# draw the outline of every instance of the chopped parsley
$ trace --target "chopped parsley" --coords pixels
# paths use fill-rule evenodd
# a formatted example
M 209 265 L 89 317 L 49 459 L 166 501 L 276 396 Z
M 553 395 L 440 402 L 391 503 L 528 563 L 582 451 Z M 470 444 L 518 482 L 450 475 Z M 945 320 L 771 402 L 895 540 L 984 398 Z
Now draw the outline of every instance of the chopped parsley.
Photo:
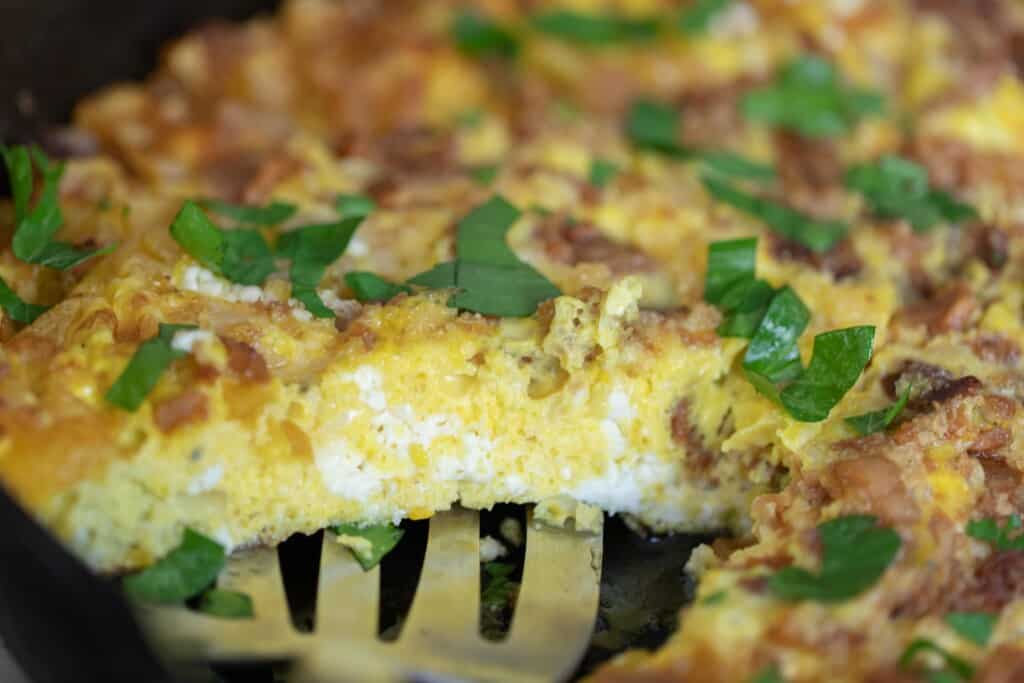
M 785 683 L 784 679 L 780 673 L 777 666 L 773 665 L 769 665 L 763 669 L 750 680 L 749 683 Z
M 971 521 L 967 524 L 966 531 L 969 536 L 988 543 L 998 551 L 1019 550 L 1024 551 L 1024 532 L 1020 532 L 1023 526 L 1021 517 L 1015 513 L 1010 516 L 1001 528 L 995 519 L 989 518 Z
M 627 115 L 625 128 L 627 136 L 636 147 L 656 152 L 680 159 L 688 159 L 693 157 L 694 153 L 679 142 L 680 114 L 677 108 L 648 99 L 640 99 L 633 102 Z
M 336 197 L 335 206 L 337 211 L 341 219 L 357 217 L 365 218 L 376 210 L 376 204 L 373 199 L 367 196 L 358 194 L 343 194 Z
M 433 268 L 410 279 L 408 283 L 435 289 L 456 289 L 448 302 L 449 306 L 488 315 L 514 317 L 531 315 L 542 301 L 561 295 L 558 288 L 530 265 L 520 260 L 505 242 L 506 233 L 520 216 L 520 211 L 498 194 L 473 210 L 458 223 L 455 260 L 439 264 Z
M 59 204 L 59 183 L 64 171 L 64 164 L 60 162 L 51 162 L 39 147 L 14 146 L 9 148 L 0 145 L 0 153 L 3 157 L 10 179 L 11 191 L 15 214 L 15 230 L 11 243 L 12 251 L 17 258 L 25 262 L 61 270 L 67 270 L 95 256 L 112 252 L 116 245 L 93 249 L 79 249 L 68 243 L 55 241 L 54 236 L 63 224 L 63 216 Z M 33 162 L 42 177 L 42 185 L 34 207 L 30 207 L 30 201 L 36 192 L 33 170 Z
M 895 558 L 901 547 L 901 538 L 894 530 L 879 526 L 875 517 L 867 515 L 848 515 L 824 522 L 817 527 L 822 549 L 821 569 L 816 573 L 797 567 L 789 567 L 778 570 L 770 579 L 769 586 L 778 597 L 788 601 L 812 600 L 828 603 L 841 602 L 859 595 L 878 581 Z
M 728 596 L 728 592 L 725 590 L 719 590 L 703 598 L 700 602 L 701 605 L 712 606 L 724 603 Z
M 488 57 L 511 58 L 517 56 L 520 43 L 512 31 L 483 15 L 467 10 L 456 15 L 451 27 L 451 32 L 455 43 L 459 50 L 467 55 L 475 57 Z
M 186 200 L 172 222 L 170 228 L 171 235 L 188 254 L 203 266 L 233 282 L 245 285 L 260 285 L 275 269 L 274 256 L 259 229 L 243 229 L 223 230 L 213 223 L 198 204 L 190 200 Z
M 657 18 L 636 18 L 620 16 L 612 14 L 591 14 L 568 10 L 555 10 L 532 17 L 532 26 L 538 31 L 567 41 L 590 46 L 599 46 L 635 42 L 650 41 L 657 37 L 661 24 Z
M 205 210 L 236 221 L 242 223 L 256 225 L 273 225 L 283 222 L 296 213 L 297 207 L 290 203 L 274 201 L 264 206 L 238 205 L 214 199 L 202 199 L 195 202 Z
M 493 184 L 499 172 L 499 166 L 496 164 L 488 164 L 469 168 L 469 176 L 476 182 L 481 185 L 486 186 Z
M 981 612 L 950 612 L 944 618 L 945 622 L 962 637 L 981 647 L 987 646 L 998 619 L 997 615 Z
M 125 368 L 105 395 L 107 401 L 120 408 L 132 412 L 138 409 L 158 382 L 160 377 L 173 361 L 186 355 L 185 351 L 173 348 L 172 343 L 175 334 L 181 331 L 198 329 L 195 325 L 168 324 L 161 323 L 156 336 L 144 342 L 138 347 Z
M 913 640 L 902 654 L 899 661 L 901 668 L 924 674 L 930 683 L 959 683 L 969 681 L 974 677 L 974 669 L 971 664 L 950 653 L 932 641 L 923 638 Z M 917 663 L 918 655 L 925 652 L 931 652 L 939 656 L 943 662 L 942 669 L 923 669 Z
M 215 581 L 225 563 L 225 552 L 220 544 L 186 527 L 181 543 L 165 557 L 140 572 L 125 578 L 123 584 L 124 589 L 131 598 L 144 602 L 167 604 L 180 603 L 196 596 Z
M 775 179 L 776 175 L 775 169 L 770 165 L 757 162 L 727 151 L 715 150 L 700 152 L 700 158 L 709 173 L 725 177 L 731 177 L 756 181 L 770 181 Z
M 845 84 L 833 65 L 819 57 L 807 55 L 792 61 L 782 69 L 774 84 L 748 93 L 741 102 L 741 110 L 747 119 L 781 127 L 808 137 L 829 137 L 844 134 L 861 118 L 867 115 L 882 113 L 885 103 L 879 93 Z
M 365 571 L 369 571 L 378 565 L 386 554 L 390 552 L 397 544 L 404 534 L 404 530 L 391 524 L 385 524 L 369 526 L 360 526 L 356 524 L 347 523 L 333 526 L 331 530 L 339 537 L 339 541 L 348 547 L 354 557 Z
M 827 252 L 845 236 L 849 227 L 842 221 L 816 219 L 775 201 L 750 194 L 720 179 L 707 175 L 702 178 L 703 185 L 714 198 L 764 222 L 768 227 L 783 237 L 819 253 Z
M 705 277 L 704 300 L 713 304 L 720 304 L 728 291 L 740 283 L 754 279 L 755 274 L 757 238 L 744 238 L 735 240 L 713 242 L 709 245 L 707 267 Z
M 618 165 L 608 160 L 599 158 L 594 158 L 591 163 L 589 169 L 588 180 L 591 185 L 598 188 L 603 188 L 617 176 L 620 170 Z
M 0 306 L 9 318 L 17 322 L 27 324 L 32 322 L 48 309 L 47 306 L 32 304 L 23 301 L 11 287 L 0 277 Z
M 292 289 L 291 296 L 303 303 L 310 313 L 319 318 L 334 318 L 336 313 L 324 304 L 317 292 L 317 288 L 326 270 L 346 249 L 352 236 L 365 216 L 357 214 L 336 222 L 304 226 L 287 234 L 286 252 L 292 259 L 289 273 Z
M 700 34 L 707 31 L 713 19 L 729 6 L 733 0 L 695 0 L 685 8 L 679 18 L 678 25 L 682 32 L 691 36 Z
M 960 202 L 946 192 L 930 188 L 926 168 L 906 159 L 893 155 L 886 155 L 874 162 L 859 164 L 848 169 L 845 178 L 846 186 L 861 193 L 876 215 L 882 218 L 905 218 L 910 224 L 915 232 L 927 231 L 939 222 L 955 223 L 976 217 L 978 213 L 970 206 Z
M 252 599 L 247 594 L 230 590 L 214 588 L 205 592 L 200 599 L 198 606 L 199 611 L 208 615 L 223 618 L 235 619 L 252 618 L 254 614 Z
M 482 606 L 487 609 L 499 611 L 509 607 L 518 587 L 517 583 L 510 578 L 515 573 L 515 566 L 511 564 L 502 562 L 490 562 L 483 565 L 484 582 L 481 597 Z
M 362 303 L 388 301 L 400 293 L 411 293 L 412 289 L 406 285 L 393 283 L 373 273 L 364 271 L 351 271 L 344 276 L 347 284 L 353 291 L 357 299 Z
M 885 430 L 901 413 L 908 403 L 912 387 L 907 385 L 897 400 L 888 407 L 880 410 L 870 412 L 860 415 L 845 418 L 846 423 L 852 427 L 859 435 L 864 436 Z

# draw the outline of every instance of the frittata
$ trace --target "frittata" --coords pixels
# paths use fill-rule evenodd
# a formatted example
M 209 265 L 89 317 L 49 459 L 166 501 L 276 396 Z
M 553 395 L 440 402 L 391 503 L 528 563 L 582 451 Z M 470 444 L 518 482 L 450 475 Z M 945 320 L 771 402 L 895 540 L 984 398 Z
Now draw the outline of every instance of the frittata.
M 433 2 L 289 0 L 276 17 L 202 27 L 170 46 L 158 71 L 142 84 L 117 85 L 81 103 L 73 120 L 77 155 L 62 166 L 35 149 L 4 148 L 14 200 L 1 207 L 0 481 L 98 572 L 139 570 L 167 555 L 193 529 L 229 551 L 343 523 L 376 524 L 426 518 L 449 507 L 557 501 L 598 507 L 655 533 L 730 531 L 689 560 L 699 590 L 671 640 L 655 653 L 627 653 L 595 673 L 594 681 L 802 682 L 1024 681 L 1024 367 L 1024 5 L 1016 2 L 935 0 L 606 0 Z

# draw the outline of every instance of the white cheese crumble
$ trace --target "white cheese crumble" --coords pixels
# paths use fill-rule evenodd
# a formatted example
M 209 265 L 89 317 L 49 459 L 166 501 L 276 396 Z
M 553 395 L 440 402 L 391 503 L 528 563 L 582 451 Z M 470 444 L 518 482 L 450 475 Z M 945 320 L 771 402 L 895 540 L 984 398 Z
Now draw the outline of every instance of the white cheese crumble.
M 303 322 L 311 321 L 313 317 L 301 302 L 294 298 L 283 300 L 264 288 L 258 286 L 233 283 L 198 265 L 189 265 L 182 273 L 179 285 L 183 290 L 223 299 L 228 301 L 246 303 L 286 303 L 290 307 L 292 316 Z M 346 303 L 329 290 L 318 291 L 326 306 L 338 312 L 335 306 Z
M 480 562 L 485 563 L 492 562 L 507 555 L 508 551 L 502 543 L 496 539 L 490 536 L 484 536 L 480 541 Z
M 216 337 L 211 331 L 198 329 L 196 330 L 183 330 L 176 333 L 173 337 L 171 343 L 171 348 L 177 351 L 188 353 L 192 353 L 197 342 L 207 342 L 212 340 Z
M 197 495 L 213 489 L 223 479 L 224 469 L 223 465 L 219 463 L 209 467 L 191 481 L 186 488 L 186 492 L 190 495 Z

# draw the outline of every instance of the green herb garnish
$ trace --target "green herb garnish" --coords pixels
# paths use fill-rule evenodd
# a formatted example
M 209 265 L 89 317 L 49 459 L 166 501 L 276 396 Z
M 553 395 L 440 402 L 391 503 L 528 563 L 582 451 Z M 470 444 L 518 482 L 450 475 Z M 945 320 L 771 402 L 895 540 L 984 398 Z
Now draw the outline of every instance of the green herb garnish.
M 530 265 L 520 260 L 505 242 L 506 233 L 520 216 L 520 211 L 499 195 L 495 196 L 472 211 L 458 223 L 455 260 L 439 264 L 433 268 L 410 279 L 409 283 L 435 289 L 457 289 L 448 302 L 449 306 L 484 314 L 506 317 L 528 316 L 533 313 L 541 302 L 560 295 L 558 288 Z
M 317 292 L 317 288 L 327 268 L 345 251 L 351 238 L 363 219 L 363 215 L 356 215 L 337 222 L 305 226 L 288 233 L 286 253 L 291 256 L 292 261 L 289 273 L 292 286 L 291 296 L 303 303 L 307 310 L 318 318 L 333 318 L 336 314 L 324 304 Z
M 915 665 L 918 654 L 924 652 L 932 652 L 940 656 L 943 661 L 943 669 L 937 670 L 922 670 L 918 671 L 925 674 L 931 683 L 958 683 L 962 681 L 969 681 L 974 675 L 974 669 L 971 664 L 950 653 L 932 641 L 923 638 L 913 640 L 900 657 L 900 666 L 907 670 L 919 670 Z
M 351 551 L 354 557 L 366 572 L 378 565 L 385 555 L 395 547 L 405 533 L 403 529 L 390 524 L 385 524 L 369 526 L 360 526 L 356 524 L 347 523 L 333 526 L 331 530 L 339 537 L 349 537 L 344 543 Z
M 1021 532 L 1022 524 L 1021 517 L 1014 512 L 1001 528 L 996 520 L 991 518 L 971 521 L 967 524 L 966 533 L 973 538 L 990 543 L 997 551 L 1024 550 L 1024 533 Z
M 779 671 L 777 666 L 773 665 L 769 665 L 763 669 L 750 680 L 749 683 L 785 683 L 784 679 Z
M 863 116 L 881 113 L 884 107 L 882 96 L 872 91 L 845 84 L 832 64 L 816 56 L 804 56 L 790 63 L 782 69 L 775 83 L 765 88 L 754 90 L 743 97 L 741 110 L 747 119 L 781 127 L 809 137 L 826 137 L 840 135 L 846 132 Z
M 225 564 L 225 551 L 218 543 L 186 527 L 180 545 L 159 561 L 140 572 L 125 578 L 123 584 L 125 591 L 130 597 L 139 601 L 164 604 L 179 603 L 194 597 L 214 582 Z
M 499 562 L 490 562 L 483 565 L 484 575 L 484 586 L 481 595 L 481 602 L 483 607 L 496 611 L 505 609 L 509 606 L 517 588 L 518 584 L 510 578 L 516 569 L 513 564 Z
M 962 637 L 981 647 L 987 646 L 998 619 L 997 615 L 981 612 L 949 612 L 943 620 L 952 628 Z
M 797 566 L 780 569 L 770 578 L 769 586 L 776 595 L 787 601 L 813 600 L 828 603 L 841 602 L 859 595 L 878 581 L 895 558 L 901 546 L 900 536 L 894 530 L 879 526 L 875 517 L 866 515 L 848 515 L 824 522 L 817 527 L 822 547 L 821 569 L 816 574 Z
M 907 405 L 911 391 L 911 386 L 907 385 L 897 400 L 888 407 L 880 410 L 845 418 L 845 422 L 851 426 L 859 435 L 866 436 L 886 429 L 900 414 Z
M 822 220 L 813 218 L 791 208 L 771 200 L 747 193 L 724 181 L 710 176 L 705 176 L 701 179 L 705 187 L 713 197 L 753 217 L 760 219 L 771 229 L 784 237 L 819 253 L 827 252 L 847 234 L 848 227 L 844 222 L 836 220 Z
M 492 185 L 497 176 L 499 171 L 499 166 L 496 164 L 490 164 L 486 165 L 482 165 L 470 168 L 468 172 L 471 178 L 479 184 L 485 186 Z
M 626 134 L 634 145 L 639 148 L 653 151 L 680 159 L 688 159 L 693 157 L 694 153 L 679 142 L 680 114 L 674 107 L 646 99 L 641 99 L 633 102 L 626 118 Z
M 516 56 L 519 50 L 519 42 L 512 31 L 482 15 L 471 11 L 462 11 L 456 16 L 451 28 L 452 35 L 458 49 L 469 56 L 511 58 Z
M 659 32 L 660 22 L 655 18 L 633 18 L 607 14 L 587 14 L 570 10 L 556 10 L 532 17 L 532 25 L 538 31 L 571 42 L 592 46 L 599 46 L 653 40 Z
M 214 588 L 207 591 L 201 596 L 198 606 L 198 610 L 203 613 L 220 618 L 237 619 L 252 618 L 254 614 L 252 599 L 247 594 L 235 591 Z
M 171 235 L 185 251 L 203 266 L 233 282 L 245 285 L 259 285 L 275 270 L 274 257 L 262 234 L 256 229 L 243 229 L 223 230 L 215 225 L 195 202 L 186 200 L 170 226 Z
M 297 207 L 290 203 L 274 201 L 264 206 L 240 205 L 214 199 L 202 199 L 195 202 L 205 210 L 231 219 L 241 223 L 256 225 L 273 225 L 283 222 L 296 213 Z
M 968 205 L 959 202 L 949 194 L 929 187 L 927 172 L 923 166 L 894 155 L 886 155 L 874 162 L 855 165 L 848 170 L 845 177 L 846 186 L 862 194 L 875 213 L 882 218 L 906 218 L 916 232 L 924 232 L 940 222 L 954 223 L 976 217 L 976 211 Z
M 591 161 L 588 177 L 589 183 L 593 186 L 599 188 L 605 187 L 620 171 L 618 165 L 605 159 L 596 158 Z
M 770 165 L 753 161 L 739 155 L 725 151 L 712 151 L 700 152 L 700 158 L 708 172 L 721 176 L 758 181 L 770 181 L 775 179 L 776 175 L 775 169 Z
M 755 275 L 757 238 L 744 238 L 735 240 L 712 242 L 708 249 L 708 260 L 705 278 L 704 299 L 707 303 L 720 304 L 728 291 L 740 283 L 753 280 Z
M 94 249 L 78 249 L 70 244 L 52 240 L 63 224 L 63 217 L 59 204 L 59 183 L 64 171 L 64 163 L 52 163 L 39 148 L 22 146 L 6 147 L 0 145 L 0 151 L 8 171 L 15 214 L 15 230 L 11 243 L 12 250 L 15 256 L 22 261 L 61 270 L 67 270 L 95 256 L 114 251 L 115 245 Z M 34 193 L 33 162 L 42 177 L 42 187 L 34 207 L 29 206 Z
M 678 23 L 679 27 L 685 34 L 693 36 L 706 32 L 714 18 L 731 4 L 732 0 L 695 0 L 691 5 L 685 8 L 680 16 Z
M 376 210 L 376 204 L 373 199 L 367 196 L 358 194 L 343 194 L 336 197 L 335 206 L 340 218 L 345 219 L 357 217 L 364 218 L 368 216 Z
M 0 306 L 8 317 L 17 322 L 28 324 L 32 322 L 48 309 L 47 306 L 32 304 L 23 301 L 11 287 L 0 277 Z
M 345 275 L 345 281 L 352 290 L 359 301 L 364 303 L 371 302 L 383 302 L 388 301 L 400 293 L 411 293 L 412 289 L 406 285 L 393 283 L 373 273 L 364 271 L 352 271 Z
M 162 374 L 174 360 L 185 356 L 187 352 L 173 348 L 172 343 L 175 334 L 181 331 L 198 329 L 195 325 L 170 324 L 161 323 L 156 336 L 142 343 L 137 349 L 125 368 L 105 395 L 107 401 L 125 410 L 132 412 L 138 409 L 155 386 Z
M 728 596 L 728 592 L 725 590 L 719 590 L 703 598 L 700 602 L 701 605 L 712 606 L 720 604 L 724 602 Z

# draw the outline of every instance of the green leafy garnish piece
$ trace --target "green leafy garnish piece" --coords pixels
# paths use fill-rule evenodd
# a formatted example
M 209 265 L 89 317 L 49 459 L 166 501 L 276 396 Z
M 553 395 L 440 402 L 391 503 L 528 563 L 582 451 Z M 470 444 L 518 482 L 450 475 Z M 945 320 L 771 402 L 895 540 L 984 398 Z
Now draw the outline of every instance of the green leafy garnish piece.
M 656 18 L 633 18 L 607 14 L 589 14 L 568 10 L 556 10 L 532 17 L 532 25 L 538 31 L 571 42 L 592 46 L 597 46 L 654 40 L 659 31 L 661 25 Z
M 721 604 L 727 599 L 729 593 L 725 590 L 719 590 L 703 598 L 700 602 L 701 605 L 710 606 Z
M 372 198 L 364 195 L 356 194 L 341 194 L 336 199 L 335 206 L 340 218 L 345 219 L 357 217 L 364 218 L 368 216 L 376 210 L 376 203 Z
M 397 544 L 405 533 L 403 529 L 390 524 L 385 524 L 369 526 L 360 526 L 356 524 L 347 523 L 333 526 L 332 530 L 339 538 L 346 537 L 342 541 L 351 551 L 354 557 L 366 572 L 378 565 L 386 554 L 390 552 Z
M 844 178 L 846 186 L 861 193 L 876 215 L 883 218 L 906 218 L 916 232 L 927 231 L 939 222 L 953 223 L 977 217 L 976 211 L 968 205 L 959 202 L 949 194 L 929 187 L 927 172 L 923 166 L 895 155 L 886 155 L 874 162 L 859 164 L 849 168 Z
M 685 34 L 693 36 L 706 32 L 714 18 L 731 4 L 732 0 L 695 0 L 692 4 L 684 9 L 678 21 L 678 26 Z
M 32 322 L 49 308 L 47 306 L 32 304 L 23 301 L 11 287 L 0 277 L 0 306 L 8 317 L 17 322 L 28 324 Z
M 251 597 L 244 593 L 223 589 L 214 588 L 207 591 L 201 596 L 198 606 L 199 611 L 208 615 L 222 618 L 237 619 L 252 618 L 254 614 L 253 603 Z
M 226 217 L 241 223 L 256 225 L 273 225 L 283 222 L 292 216 L 297 210 L 296 206 L 290 203 L 274 201 L 264 206 L 240 205 L 214 199 L 202 199 L 195 202 L 207 211 Z
M 344 276 L 346 282 L 360 302 L 384 302 L 388 301 L 400 293 L 411 293 L 412 289 L 406 285 L 393 283 L 373 273 L 364 271 L 351 271 Z
M 776 572 L 769 580 L 769 586 L 776 595 L 787 601 L 813 600 L 828 603 L 842 602 L 862 593 L 878 581 L 895 558 L 901 546 L 900 536 L 893 530 L 877 525 L 877 519 L 869 515 L 848 515 L 824 522 L 817 527 L 822 547 L 821 569 L 816 574 L 798 567 L 787 567 Z
M 274 257 L 262 234 L 256 229 L 244 229 L 222 230 L 213 223 L 198 204 L 190 200 L 186 200 L 172 222 L 170 229 L 171 235 L 185 251 L 203 266 L 233 282 L 245 285 L 259 285 L 275 270 Z
M 884 430 L 899 416 L 908 403 L 911 391 L 911 386 L 907 385 L 897 400 L 888 407 L 880 410 L 845 418 L 845 422 L 851 426 L 859 435 L 864 436 Z
M 750 680 L 749 683 L 785 683 L 785 680 L 779 671 L 777 666 L 773 665 L 769 665 L 763 669 Z
M 976 539 L 987 542 L 999 551 L 1018 550 L 1024 550 L 1024 533 L 1021 532 L 1022 524 L 1021 517 L 1015 513 L 1010 516 L 1001 528 L 995 519 L 989 518 L 971 521 L 967 524 L 966 531 L 968 535 Z
M 726 292 L 718 306 L 723 315 L 723 319 L 717 330 L 718 334 L 723 337 L 752 338 L 760 326 L 769 305 L 778 291 L 767 282 L 760 279 L 752 279 L 738 284 Z
M 709 303 L 720 304 L 728 291 L 742 282 L 753 280 L 755 275 L 757 238 L 744 238 L 734 240 L 713 242 L 709 245 L 707 269 L 705 277 L 704 300 Z
M 596 158 L 592 160 L 589 171 L 589 182 L 593 187 L 603 188 L 618 174 L 620 170 L 617 164 L 605 159 Z
M 115 249 L 114 245 L 93 249 L 79 249 L 67 243 L 54 241 L 53 237 L 63 224 L 63 216 L 58 202 L 59 183 L 64 171 L 64 163 L 52 163 L 39 148 L 21 146 L 7 147 L 0 145 L 0 153 L 3 157 L 10 179 L 11 191 L 15 213 L 15 230 L 11 243 L 12 251 L 17 258 L 25 262 L 62 270 L 67 270 L 93 257 L 111 252 Z M 34 207 L 29 207 L 34 191 L 33 162 L 42 177 L 42 187 Z
M 166 604 L 183 602 L 197 595 L 216 580 L 225 563 L 224 548 L 214 541 L 186 527 L 181 543 L 165 557 L 140 572 L 125 578 L 123 583 L 124 589 L 131 598 L 145 602 Z
M 456 116 L 456 123 L 460 128 L 471 129 L 479 127 L 483 122 L 485 118 L 485 112 L 478 108 L 471 108 L 459 112 Z
M 105 395 L 107 401 L 122 409 L 132 412 L 138 409 L 148 395 L 156 385 L 160 377 L 173 361 L 186 355 L 186 352 L 172 347 L 173 338 L 177 332 L 197 329 L 196 325 L 170 324 L 161 323 L 156 336 L 144 342 L 138 347 L 125 368 Z
M 982 647 L 987 646 L 999 616 L 983 612 L 949 612 L 944 619 L 947 624 L 956 631 L 959 635 L 977 645 Z
M 496 164 L 490 164 L 473 167 L 469 169 L 469 174 L 471 178 L 479 184 L 485 186 L 491 185 L 497 177 L 500 167 Z
M 710 150 L 699 153 L 700 157 L 709 172 L 720 176 L 757 181 L 770 181 L 775 179 L 776 175 L 775 169 L 770 165 L 756 162 L 731 152 Z
M 743 368 L 748 378 L 760 392 L 777 402 L 782 402 L 777 385 L 797 379 L 803 372 L 797 341 L 809 322 L 810 313 L 797 294 L 788 285 L 774 295 L 768 305 L 761 322 L 751 339 L 743 358 Z
M 707 175 L 702 178 L 703 185 L 713 197 L 753 217 L 760 219 L 771 229 L 787 239 L 791 240 L 819 253 L 827 252 L 847 234 L 848 226 L 842 221 L 816 219 L 772 200 L 750 194 L 720 179 Z
M 363 219 L 363 215 L 356 215 L 337 222 L 305 226 L 288 233 L 288 251 L 292 261 L 289 273 L 292 286 L 292 297 L 303 303 L 307 310 L 317 318 L 335 318 L 335 313 L 323 303 L 317 291 L 317 287 L 327 268 L 345 251 L 351 238 Z
M 481 595 L 482 606 L 495 611 L 502 610 L 509 606 L 517 588 L 518 584 L 510 578 L 516 569 L 513 564 L 500 562 L 490 562 L 483 565 L 484 575 L 484 586 Z
M 519 41 L 511 30 L 478 13 L 466 10 L 457 14 L 451 28 L 452 35 L 456 45 L 461 52 L 474 57 L 488 57 L 511 58 L 516 56 L 519 50 Z
M 560 295 L 558 288 L 539 272 L 518 258 L 505 241 L 506 234 L 520 215 L 520 211 L 499 195 L 495 196 L 472 211 L 458 223 L 455 261 L 438 264 L 433 268 L 410 279 L 409 283 L 436 289 L 455 288 L 455 292 L 448 302 L 449 306 L 493 316 L 514 317 L 531 315 L 541 302 Z
M 899 661 L 901 667 L 907 670 L 919 670 L 915 665 L 915 661 L 919 653 L 926 652 L 932 652 L 940 656 L 943 661 L 943 670 L 922 670 L 930 682 L 939 683 L 951 682 L 956 683 L 970 681 L 974 675 L 974 669 L 971 664 L 954 655 L 932 641 L 923 638 L 913 640 L 902 654 Z
M 791 62 L 782 69 L 774 84 L 748 93 L 741 102 L 742 112 L 747 119 L 781 127 L 809 137 L 829 137 L 844 134 L 861 118 L 867 115 L 882 113 L 884 106 L 883 98 L 876 92 L 845 84 L 832 64 L 816 56 L 804 56 Z
M 781 391 L 780 398 L 782 404 L 793 419 L 805 422 L 817 422 L 827 418 L 831 410 L 854 385 L 871 358 L 875 328 L 871 326 L 856 326 L 817 334 L 813 344 L 812 357 L 807 369 Z
M 679 140 L 680 114 L 674 107 L 647 99 L 640 99 L 633 102 L 626 118 L 626 135 L 636 147 L 657 152 L 677 159 L 690 159 L 695 153 L 681 144 Z

